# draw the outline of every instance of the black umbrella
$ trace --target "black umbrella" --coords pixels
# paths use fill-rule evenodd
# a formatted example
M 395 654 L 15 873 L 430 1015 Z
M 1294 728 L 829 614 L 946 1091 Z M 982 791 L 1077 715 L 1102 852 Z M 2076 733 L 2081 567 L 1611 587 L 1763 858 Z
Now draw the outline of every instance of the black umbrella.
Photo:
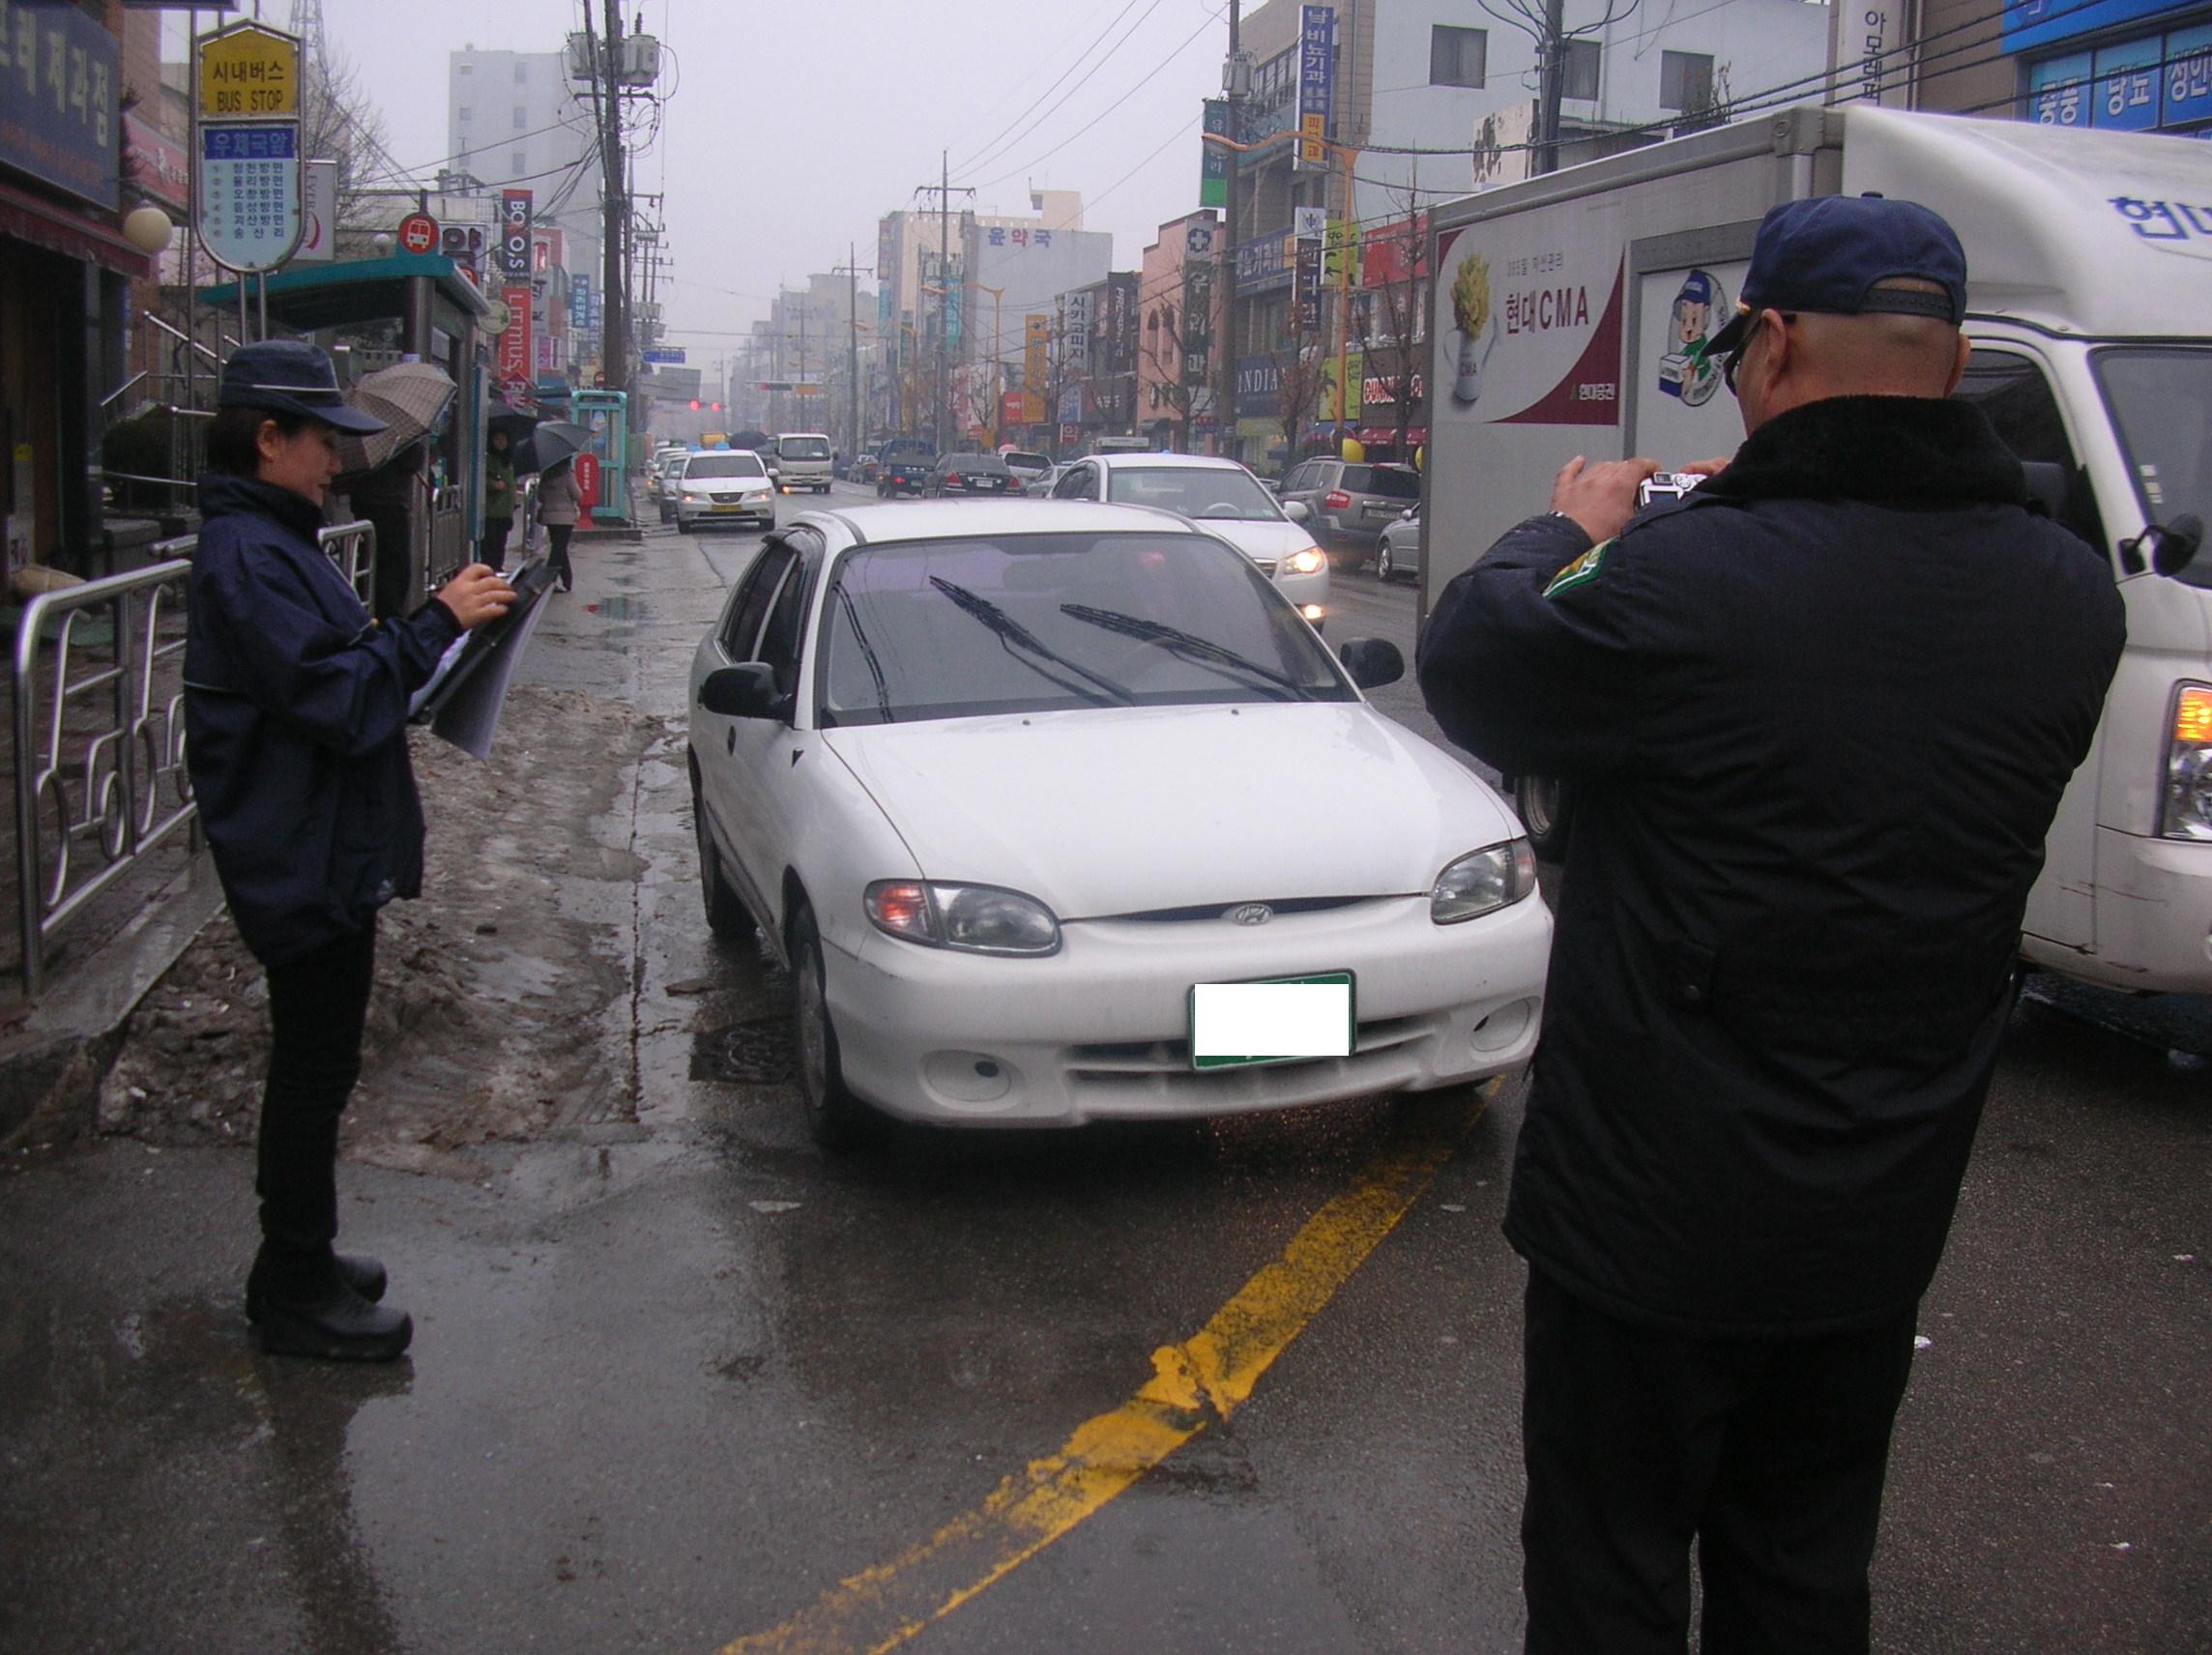
M 503 407 L 491 413 L 485 422 L 487 436 L 495 432 L 504 432 L 508 437 L 510 452 L 517 450 L 540 421 L 538 416 Z
M 595 434 L 586 427 L 569 421 L 548 421 L 538 422 L 513 450 L 515 471 L 519 474 L 541 472 L 570 458 L 590 446 Z

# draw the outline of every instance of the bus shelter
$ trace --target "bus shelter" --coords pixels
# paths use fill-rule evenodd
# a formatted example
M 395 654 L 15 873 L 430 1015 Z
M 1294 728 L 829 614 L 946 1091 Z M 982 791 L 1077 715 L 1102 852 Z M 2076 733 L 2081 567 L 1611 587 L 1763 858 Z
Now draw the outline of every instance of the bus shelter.
M 374 611 L 379 614 L 405 614 L 421 604 L 433 587 L 472 560 L 482 530 L 485 421 L 493 410 L 488 334 L 483 328 L 491 304 L 456 261 L 442 255 L 398 253 L 370 259 L 292 266 L 249 286 L 247 296 L 265 305 L 268 323 L 331 348 L 345 381 L 393 361 L 418 360 L 437 364 L 454 381 L 457 393 L 444 428 L 430 439 L 427 456 L 402 475 L 371 479 L 354 498 L 357 508 L 379 524 Z M 238 307 L 242 283 L 198 289 L 200 304 Z

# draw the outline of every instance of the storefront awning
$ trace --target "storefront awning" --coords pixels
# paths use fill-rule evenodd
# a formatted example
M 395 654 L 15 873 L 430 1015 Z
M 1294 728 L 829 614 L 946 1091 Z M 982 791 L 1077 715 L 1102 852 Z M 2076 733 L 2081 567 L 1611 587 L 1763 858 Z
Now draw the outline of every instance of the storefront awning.
M 0 234 L 134 278 L 151 278 L 156 271 L 155 259 L 133 247 L 116 231 L 81 214 L 0 183 Z

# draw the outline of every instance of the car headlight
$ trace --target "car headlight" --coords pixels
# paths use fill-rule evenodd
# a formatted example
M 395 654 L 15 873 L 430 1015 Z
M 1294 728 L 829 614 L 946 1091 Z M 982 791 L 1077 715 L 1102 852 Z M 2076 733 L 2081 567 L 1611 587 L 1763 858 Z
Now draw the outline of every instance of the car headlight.
M 1318 549 L 1309 547 L 1292 554 L 1283 561 L 1282 567 L 1291 573 L 1309 574 L 1320 571 L 1325 565 L 1325 559 Z
M 1048 955 L 1058 951 L 1061 938 L 1056 916 L 1040 902 L 1020 892 L 991 886 L 918 881 L 877 881 L 865 887 L 864 904 L 870 921 L 888 935 L 928 946 L 1004 955 Z
M 2165 789 L 2160 827 L 2162 837 L 2191 840 L 2212 840 L 2212 685 L 2185 682 L 2176 690 L 2166 756 Z
M 1432 920 L 1441 925 L 1462 922 L 1508 906 L 1527 897 L 1536 887 L 1536 865 L 1532 848 L 1527 838 L 1518 838 L 1458 857 L 1437 875 L 1430 895 Z

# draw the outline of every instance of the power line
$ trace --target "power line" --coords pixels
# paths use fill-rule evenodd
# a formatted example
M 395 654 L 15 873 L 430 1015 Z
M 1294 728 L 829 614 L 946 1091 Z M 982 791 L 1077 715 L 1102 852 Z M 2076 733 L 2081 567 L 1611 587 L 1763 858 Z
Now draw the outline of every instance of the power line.
M 1069 99 L 1082 89 L 1138 32 L 1164 0 L 1151 0 L 1151 4 L 1072 86 L 1033 121 L 1003 142 L 994 141 L 984 152 L 964 162 L 961 171 L 970 171 L 999 160 L 1018 142 L 1064 107 Z M 1138 1 L 1128 0 L 1121 16 Z M 1062 79 L 1074 69 L 1072 64 L 1069 72 L 1063 72 Z M 1107 33 L 1111 31 L 1115 24 L 1109 24 Z
M 1136 4 L 1139 0 L 1125 0 L 1121 12 L 1079 52 L 1074 60 L 1028 105 L 976 151 L 970 154 L 963 161 L 960 170 L 965 171 L 987 157 L 998 143 L 1042 102 L 1104 40 Z

